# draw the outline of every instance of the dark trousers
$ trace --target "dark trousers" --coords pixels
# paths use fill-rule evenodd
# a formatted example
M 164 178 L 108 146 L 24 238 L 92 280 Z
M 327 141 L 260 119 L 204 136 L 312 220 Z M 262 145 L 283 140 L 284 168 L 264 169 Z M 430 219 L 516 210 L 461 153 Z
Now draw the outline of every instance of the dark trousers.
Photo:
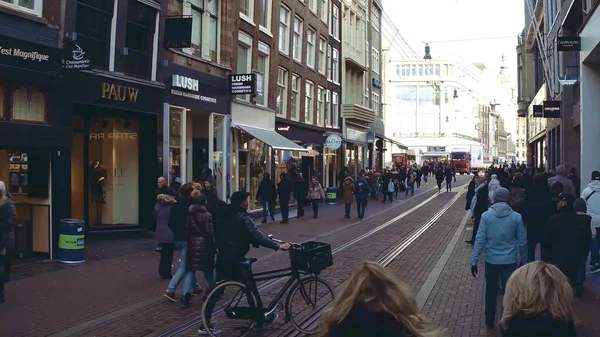
M 475 242 L 476 237 L 477 233 L 480 223 L 482 215 L 482 213 L 476 212 L 475 213 L 475 220 L 472 235 L 471 241 L 474 242 Z
M 542 242 L 540 242 L 541 233 L 539 233 L 532 231 L 528 231 L 527 236 L 528 261 L 528 262 L 532 262 L 536 260 L 536 251 L 537 245 Z
M 579 263 L 577 272 L 576 281 L 576 286 L 579 287 L 583 287 L 585 282 L 586 275 L 587 259 L 588 259 L 587 255 L 582 257 Z
M 359 218 L 363 218 L 364 216 L 366 207 L 368 203 L 368 199 L 357 199 L 357 214 Z
M 451 188 L 452 181 L 450 180 L 449 182 L 447 179 L 446 183 L 446 187 L 447 191 L 451 191 L 452 190 L 452 186 Z
M 408 183 L 406 187 L 406 190 L 405 195 L 408 195 L 410 193 L 412 197 L 414 194 L 414 183 Z
M 393 196 L 394 192 L 383 191 L 383 198 L 382 203 L 385 203 L 387 199 L 388 197 L 391 203 L 393 199 Z
M 289 199 L 280 199 L 280 203 L 281 213 L 283 221 L 288 221 L 289 217 Z
M 6 280 L 7 282 L 7 276 L 8 276 L 4 267 L 5 266 L 5 262 L 9 260 L 10 256 L 11 255 L 0 255 L 0 265 L 4 266 L 0 270 L 0 304 L 4 303 L 5 299 L 5 289 L 4 284 Z
M 440 180 L 436 181 L 437 183 L 438 189 L 441 190 L 442 186 L 442 181 L 438 181 Z
M 7 282 L 9 281 L 12 267 L 12 257 L 14 254 L 14 249 L 7 248 L 6 253 L 6 255 L 4 255 L 4 259 L 2 265 L 4 272 L 4 281 Z
M 306 203 L 307 199 L 303 197 L 300 197 L 296 199 L 297 201 L 297 218 L 304 216 L 304 206 Z
M 419 179 L 417 179 L 416 182 L 417 189 L 420 189 L 421 184 L 421 180 Z
M 513 271 L 516 270 L 517 265 L 516 263 L 503 265 L 491 264 L 486 262 L 485 265 L 486 291 L 485 289 L 485 317 L 487 325 L 492 325 L 495 323 L 496 309 L 499 286 L 504 290 L 506 288 L 506 284 Z
M 350 216 L 351 207 L 351 203 L 346 203 L 344 204 L 345 210 L 345 217 L 349 218 Z
M 275 212 L 274 207 L 275 209 L 275 202 L 272 200 L 261 199 L 261 203 L 263 208 L 263 220 L 266 221 L 268 215 L 270 214 L 272 219 L 273 217 Z
M 160 258 L 158 272 L 160 276 L 167 277 L 172 277 L 172 265 L 175 247 L 175 243 L 162 243 L 162 249 L 160 252 Z
M 313 214 L 313 216 L 316 217 L 318 216 L 319 206 L 320 199 L 313 199 L 312 198 L 311 203 Z

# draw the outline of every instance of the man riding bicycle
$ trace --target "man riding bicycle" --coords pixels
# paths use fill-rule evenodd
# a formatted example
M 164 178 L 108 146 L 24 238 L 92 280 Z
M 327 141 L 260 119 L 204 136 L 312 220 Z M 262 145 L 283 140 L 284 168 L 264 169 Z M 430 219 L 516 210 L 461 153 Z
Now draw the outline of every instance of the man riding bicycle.
M 225 218 L 220 227 L 214 229 L 217 248 L 216 277 L 217 282 L 225 280 L 236 280 L 244 283 L 248 283 L 248 279 L 246 276 L 248 270 L 242 266 L 241 262 L 247 260 L 245 256 L 250 250 L 250 246 L 270 248 L 276 251 L 288 251 L 292 246 L 288 243 L 284 243 L 280 244 L 270 239 L 261 232 L 255 225 L 253 220 L 247 212 L 250 193 L 243 191 L 233 192 L 230 199 L 231 203 L 227 206 Z M 277 319 L 277 315 L 274 313 L 263 321 L 257 328 L 259 329 L 273 322 Z M 208 316 L 212 315 L 216 301 L 207 302 L 207 309 L 203 314 Z M 258 290 L 255 283 L 248 285 L 254 293 L 258 295 Z M 200 326 L 198 330 L 199 334 L 206 335 L 208 334 L 204 326 Z M 209 327 L 214 335 L 218 333 L 215 328 Z M 216 296 L 217 301 L 220 296 Z

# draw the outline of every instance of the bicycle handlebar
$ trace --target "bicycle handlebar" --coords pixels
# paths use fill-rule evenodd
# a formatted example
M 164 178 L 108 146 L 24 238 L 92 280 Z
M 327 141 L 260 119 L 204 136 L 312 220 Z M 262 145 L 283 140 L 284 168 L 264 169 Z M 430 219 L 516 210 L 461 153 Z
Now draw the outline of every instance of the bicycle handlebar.
M 288 243 L 293 247 L 291 248 L 302 249 L 303 249 L 303 246 L 300 244 L 292 242 L 286 242 L 278 239 L 273 236 L 273 234 L 269 234 L 267 237 L 271 240 L 273 241 L 281 244 Z

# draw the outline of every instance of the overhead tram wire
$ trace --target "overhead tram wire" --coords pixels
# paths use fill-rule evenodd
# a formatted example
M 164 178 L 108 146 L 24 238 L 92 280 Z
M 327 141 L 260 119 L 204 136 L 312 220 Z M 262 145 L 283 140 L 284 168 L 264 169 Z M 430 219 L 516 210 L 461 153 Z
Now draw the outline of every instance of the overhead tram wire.
M 390 43 L 390 48 L 397 52 L 399 56 L 408 59 L 413 59 L 417 57 L 415 52 L 407 44 L 397 28 L 395 26 L 386 16 L 383 16 L 384 22 L 382 22 L 382 34 Z
M 393 21 L 386 11 L 382 11 L 382 18 L 387 21 L 388 25 L 391 26 L 400 39 L 401 40 L 399 45 L 404 48 L 407 49 L 406 53 L 411 56 L 408 58 L 417 58 L 417 54 L 416 52 L 408 43 L 399 32 L 399 31 L 393 22 Z

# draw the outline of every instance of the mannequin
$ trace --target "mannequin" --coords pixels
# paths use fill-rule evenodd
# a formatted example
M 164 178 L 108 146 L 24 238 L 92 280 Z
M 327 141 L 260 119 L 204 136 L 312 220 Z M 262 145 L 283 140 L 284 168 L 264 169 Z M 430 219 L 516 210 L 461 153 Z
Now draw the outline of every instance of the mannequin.
M 92 203 L 96 204 L 96 225 L 100 225 L 102 222 L 101 209 L 101 205 L 106 203 L 106 195 L 104 187 L 105 181 L 107 177 L 107 171 L 105 167 L 100 164 L 100 161 L 93 161 L 89 168 L 89 185 Z

